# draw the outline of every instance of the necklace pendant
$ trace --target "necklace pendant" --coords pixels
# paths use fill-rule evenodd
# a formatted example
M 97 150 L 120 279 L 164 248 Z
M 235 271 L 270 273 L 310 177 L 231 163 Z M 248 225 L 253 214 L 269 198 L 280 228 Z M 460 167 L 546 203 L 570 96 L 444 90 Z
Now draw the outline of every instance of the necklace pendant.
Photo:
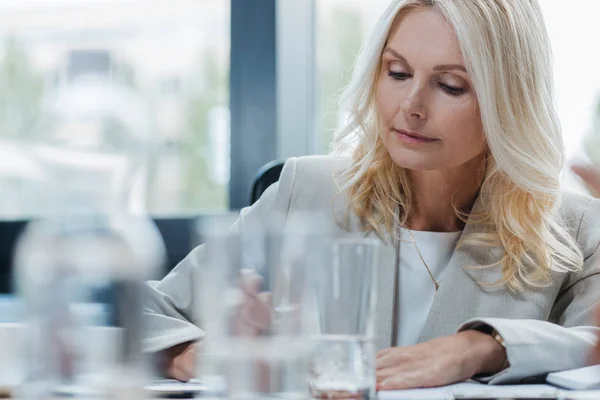
M 434 297 L 436 293 L 437 294 L 440 285 L 433 275 L 433 274 L 429 268 L 422 255 L 418 247 L 415 239 L 413 235 L 411 230 L 407 228 L 408 232 L 409 232 L 410 238 L 420 259 L 427 271 L 435 287 L 435 290 Z

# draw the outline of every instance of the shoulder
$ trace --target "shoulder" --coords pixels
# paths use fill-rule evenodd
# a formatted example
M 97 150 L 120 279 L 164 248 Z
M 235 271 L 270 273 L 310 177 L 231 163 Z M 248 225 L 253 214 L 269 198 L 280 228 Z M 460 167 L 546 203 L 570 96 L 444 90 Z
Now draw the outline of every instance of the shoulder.
M 310 208 L 318 206 L 322 203 L 330 206 L 335 197 L 339 194 L 339 190 L 336 177 L 350 166 L 350 159 L 344 157 L 322 156 L 306 156 L 304 157 L 292 158 L 287 161 L 282 172 L 280 180 L 280 185 L 286 185 L 291 194 L 291 206 L 299 208 Z
M 250 207 L 246 207 L 240 211 L 239 226 L 251 226 L 255 223 L 261 223 L 275 214 L 287 217 L 291 212 L 308 211 L 327 215 L 333 212 L 337 219 L 337 211 L 342 211 L 347 197 L 340 194 L 336 181 L 336 176 L 351 164 L 348 158 L 340 158 L 328 156 L 307 156 L 290 158 L 285 162 L 278 181 L 267 188 L 258 201 Z
M 285 163 L 278 181 L 267 189 L 256 203 L 250 207 L 243 208 L 240 213 L 240 226 L 249 226 L 271 218 L 276 212 L 286 218 L 295 213 L 302 213 L 307 212 L 314 215 L 319 215 L 319 223 L 323 229 L 333 232 L 339 232 L 339 224 L 348 209 L 348 198 L 346 194 L 341 192 L 338 186 L 336 176 L 350 166 L 350 160 L 346 158 L 339 158 L 328 156 L 308 156 L 306 157 L 290 158 Z
M 582 248 L 585 257 L 595 250 L 600 240 L 600 200 L 587 195 L 580 194 L 572 191 L 564 191 L 561 198 L 560 213 L 566 226 Z
M 338 173 L 350 166 L 350 159 L 346 157 L 338 157 L 323 155 L 316 155 L 312 156 L 297 157 L 289 159 L 286 163 L 286 166 L 293 164 L 297 177 L 306 179 L 311 178 L 328 181 Z
M 277 183 L 270 186 L 263 194 L 259 200 L 251 209 L 267 213 L 271 211 L 280 211 L 286 213 L 296 210 L 320 210 L 326 208 L 330 210 L 333 202 L 345 201 L 345 196 L 341 196 L 337 183 L 336 177 L 350 165 L 350 160 L 346 158 L 327 156 L 307 156 L 289 158 L 284 165 Z

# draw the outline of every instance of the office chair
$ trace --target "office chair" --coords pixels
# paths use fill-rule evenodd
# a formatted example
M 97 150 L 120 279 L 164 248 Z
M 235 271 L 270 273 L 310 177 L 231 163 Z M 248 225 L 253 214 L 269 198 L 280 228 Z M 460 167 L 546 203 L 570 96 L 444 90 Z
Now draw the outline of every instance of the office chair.
M 262 194 L 269 186 L 278 181 L 285 161 L 276 160 L 268 163 L 259 169 L 251 183 L 250 200 L 250 205 L 252 205 L 259 199 Z
M 0 223 L 0 294 L 13 293 L 15 289 L 13 286 L 13 260 L 15 247 L 17 240 L 29 221 L 27 220 L 2 220 Z

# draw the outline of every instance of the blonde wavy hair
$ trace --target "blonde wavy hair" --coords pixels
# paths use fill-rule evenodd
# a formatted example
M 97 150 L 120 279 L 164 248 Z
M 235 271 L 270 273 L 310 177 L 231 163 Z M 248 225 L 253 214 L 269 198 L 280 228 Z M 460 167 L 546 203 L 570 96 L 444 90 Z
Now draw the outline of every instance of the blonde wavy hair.
M 339 176 L 340 189 L 350 194 L 349 208 L 363 221 L 364 229 L 375 231 L 382 237 L 393 232 L 396 222 L 404 225 L 411 209 L 411 191 L 405 170 L 394 163 L 381 141 L 375 92 L 381 64 L 381 56 L 389 35 L 402 16 L 416 8 L 433 8 L 454 27 L 477 98 L 489 153 L 486 172 L 480 191 L 481 211 L 476 214 L 456 210 L 458 216 L 469 223 L 483 224 L 484 229 L 460 239 L 458 247 L 470 245 L 504 248 L 504 254 L 499 262 L 480 268 L 501 267 L 503 278 L 492 285 L 507 285 L 511 291 L 520 291 L 526 286 L 540 287 L 551 283 L 551 271 L 576 271 L 581 269 L 583 262 L 582 252 L 568 231 L 558 210 L 561 198 L 560 173 L 565 158 L 559 121 L 555 109 L 551 50 L 541 10 L 536 0 L 393 0 L 385 11 L 357 58 L 351 80 L 341 97 L 341 106 L 350 113 L 347 125 L 336 131 L 333 154 L 351 154 L 351 166 Z

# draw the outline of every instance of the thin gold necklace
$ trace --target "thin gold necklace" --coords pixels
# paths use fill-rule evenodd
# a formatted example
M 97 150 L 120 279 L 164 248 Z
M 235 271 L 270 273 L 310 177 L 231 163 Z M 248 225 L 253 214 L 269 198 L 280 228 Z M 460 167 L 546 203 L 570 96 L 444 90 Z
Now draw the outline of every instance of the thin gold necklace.
M 409 228 L 405 228 L 409 231 L 410 238 L 417 252 L 431 279 L 435 286 L 435 292 L 437 295 L 438 289 L 439 291 L 440 284 L 435 278 L 424 259 L 419 249 L 411 230 Z M 486 154 L 485 159 L 485 167 L 481 181 L 480 186 L 475 197 L 476 200 L 479 197 L 481 188 L 485 179 L 487 173 L 488 163 L 488 154 Z
M 408 231 L 412 242 L 418 254 L 418 255 L 426 269 L 431 279 L 435 286 L 435 292 L 437 293 L 439 289 L 440 284 L 439 283 L 435 278 L 427 264 L 424 259 L 418 247 L 415 239 L 413 235 L 411 230 L 407 228 Z

